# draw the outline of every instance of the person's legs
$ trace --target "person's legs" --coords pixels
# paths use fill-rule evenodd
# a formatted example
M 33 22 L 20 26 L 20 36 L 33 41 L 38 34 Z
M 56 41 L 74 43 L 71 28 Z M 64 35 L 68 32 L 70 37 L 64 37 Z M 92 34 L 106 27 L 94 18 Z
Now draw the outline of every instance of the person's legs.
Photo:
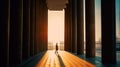
M 55 53 L 58 53 L 58 50 L 55 50 Z
M 57 50 L 55 50 L 55 53 L 57 53 Z

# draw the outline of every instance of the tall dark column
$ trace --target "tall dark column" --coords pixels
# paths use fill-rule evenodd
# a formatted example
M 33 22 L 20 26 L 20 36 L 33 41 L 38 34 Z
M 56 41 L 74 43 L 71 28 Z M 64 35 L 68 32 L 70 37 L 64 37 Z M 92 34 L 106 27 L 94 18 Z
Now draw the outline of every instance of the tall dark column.
M 47 50 L 47 40 L 48 42 L 47 37 L 48 37 L 47 34 L 48 36 L 47 31 L 48 33 L 47 28 L 48 27 L 47 23 L 48 25 L 47 20 L 47 12 L 48 14 L 47 10 L 48 12 L 46 2 L 45 0 L 37 0 L 36 5 L 36 40 L 37 38 L 36 42 L 37 40 L 38 52 L 43 52 L 41 51 Z
M 116 63 L 116 30 L 115 27 L 116 29 L 116 25 L 115 22 L 116 24 L 115 17 L 116 19 L 115 12 L 115 0 L 111 0 L 107 1 L 105 0 L 101 0 L 101 10 L 102 16 L 101 14 L 102 18 L 102 63 L 105 64 L 112 64 Z
M 30 0 L 23 0 L 23 43 L 22 48 L 23 46 L 22 50 L 23 54 L 22 57 L 23 55 L 23 60 L 25 60 L 29 58 L 30 56 Z
M 85 6 L 86 20 L 86 57 L 95 57 L 95 1 L 93 0 L 86 0 L 85 2 Z
M 23 0 L 10 0 L 10 43 L 9 48 L 10 46 L 9 50 L 10 48 L 9 53 L 10 51 L 9 55 L 10 53 L 9 58 L 10 66 L 11 66 L 21 63 L 22 59 L 22 31 L 23 33 L 22 29 L 23 23 L 23 18 L 22 20 L 23 16 Z
M 120 8 L 119 10 L 119 37 L 120 35 Z M 120 0 L 119 2 L 119 8 L 120 6 Z
M 37 41 L 36 39 L 37 43 L 37 47 L 38 45 L 37 49 L 37 53 L 39 53 L 43 51 L 44 49 L 44 27 L 45 21 L 44 23 L 45 13 L 46 13 L 44 7 L 44 0 L 37 0 L 36 3 L 36 37 Z
M 68 41 L 69 39 L 68 44 L 69 48 L 68 48 L 71 53 L 72 49 L 72 0 L 69 0 L 69 4 L 67 5 L 68 7 L 67 13 L 68 17 Z
M 35 13 L 34 11 L 35 15 L 35 22 L 34 20 L 35 25 L 33 26 L 35 26 L 34 31 L 34 53 L 37 54 L 37 36 L 36 38 L 37 34 L 37 31 L 36 26 L 37 22 L 36 17 L 37 19 L 37 11 L 36 13 L 37 9 L 37 4 L 36 6 L 37 1 L 35 0 L 34 3 L 35 1 L 34 5 L 35 3 Z
M 65 32 L 64 30 L 65 34 L 64 44 L 65 42 L 64 46 L 65 44 L 65 50 L 68 51 L 69 51 L 69 47 L 68 40 L 68 15 L 67 11 L 68 13 L 68 8 L 65 8 Z M 67 5 L 67 7 L 68 7 L 68 6 Z
M 65 24 L 64 28 L 65 26 L 64 35 L 65 33 L 64 40 L 64 49 L 67 51 L 69 51 L 68 46 L 69 48 L 68 43 L 68 16 L 67 14 L 68 10 L 67 12 L 68 8 L 65 8 L 65 22 L 64 26 Z M 67 7 L 68 7 L 68 6 L 67 5 Z
M 72 36 L 72 31 L 71 27 L 72 23 L 71 18 L 71 4 L 67 4 L 67 7 L 65 9 L 65 31 L 64 29 L 65 33 L 65 39 L 64 40 L 65 44 L 63 45 L 66 47 L 64 47 L 66 51 L 67 51 L 71 52 L 72 46 L 72 38 L 71 40 Z
M 71 0 L 72 2 L 71 1 L 72 7 L 72 52 L 75 53 L 77 48 L 76 47 L 77 43 L 75 42 L 77 41 L 76 36 L 76 32 L 77 34 L 76 29 L 77 31 L 76 26 L 77 28 L 76 23 L 76 18 L 77 20 L 76 14 L 76 10 L 77 12 L 76 7 L 76 0 Z
M 34 51 L 35 48 L 34 47 L 35 43 L 34 45 L 35 41 L 33 40 L 35 40 L 34 36 L 35 38 L 35 0 L 31 0 L 30 5 L 31 6 L 30 9 L 30 56 L 33 56 L 35 52 Z
M 77 0 L 77 54 L 84 54 L 84 22 L 83 17 L 84 19 L 83 13 L 84 15 L 83 8 L 83 0 Z
M 47 18 L 48 14 L 48 10 L 47 5 L 45 0 L 43 0 L 43 7 L 44 11 L 43 9 L 44 14 L 43 12 L 44 16 L 44 20 L 42 21 L 44 21 L 43 34 L 43 38 L 44 42 L 43 47 L 44 45 L 44 51 L 48 50 L 47 49 L 48 43 L 48 16 Z M 42 9 L 41 8 L 41 10 L 42 10 Z
M 36 5 L 35 3 L 36 7 L 36 10 L 35 8 L 36 12 L 36 27 L 35 25 L 36 29 L 36 48 L 34 48 L 38 51 L 36 52 L 39 53 L 41 49 L 40 48 L 40 41 L 41 43 L 40 38 L 41 32 L 40 34 L 41 29 L 40 31 L 41 28 L 40 23 L 40 19 L 41 19 L 39 15 L 40 15 L 40 1 L 38 0 L 36 0 Z
M 0 41 L 1 39 L 0 44 L 0 67 L 8 67 L 9 65 L 9 28 L 10 18 L 9 20 L 10 16 L 10 12 L 9 14 L 10 10 L 9 4 L 10 6 L 9 0 L 1 0 L 0 3 L 0 10 L 1 8 L 0 15 Z

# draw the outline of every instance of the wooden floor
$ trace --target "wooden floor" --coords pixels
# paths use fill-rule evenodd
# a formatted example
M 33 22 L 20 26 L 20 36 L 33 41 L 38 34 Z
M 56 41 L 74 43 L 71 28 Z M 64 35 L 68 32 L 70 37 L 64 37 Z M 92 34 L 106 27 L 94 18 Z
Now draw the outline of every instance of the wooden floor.
M 41 60 L 37 63 L 36 67 L 94 67 L 96 66 L 92 64 L 82 59 L 81 59 L 78 57 L 72 54 L 65 51 L 58 51 L 58 53 L 55 53 L 55 51 L 49 51 L 51 50 L 47 51 Z

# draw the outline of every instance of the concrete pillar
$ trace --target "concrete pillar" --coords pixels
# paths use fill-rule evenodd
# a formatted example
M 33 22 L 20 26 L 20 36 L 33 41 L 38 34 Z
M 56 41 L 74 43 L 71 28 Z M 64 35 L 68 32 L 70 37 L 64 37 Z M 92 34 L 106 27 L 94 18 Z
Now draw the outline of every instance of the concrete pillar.
M 68 11 L 69 6 L 67 4 L 67 8 L 65 8 L 65 50 L 68 51 L 69 51 L 70 46 L 69 45 L 69 23 L 68 25 L 69 21 L 69 14 L 68 16 L 69 12 L 69 9 Z
M 47 34 L 48 36 L 47 31 L 47 26 L 48 28 L 47 23 L 47 12 L 46 1 L 42 0 L 37 0 L 36 3 L 36 32 L 37 46 L 38 46 L 37 51 L 38 53 L 47 49 Z
M 120 8 L 119 11 L 119 32 L 118 36 L 120 37 Z M 120 0 L 119 2 L 119 8 L 120 6 Z
M 67 42 L 68 36 L 68 31 L 67 33 L 68 29 L 68 23 L 67 25 L 68 19 L 67 12 L 67 8 L 65 8 L 65 31 L 64 29 L 65 36 L 64 43 L 64 47 L 66 51 L 70 51 L 68 49 L 68 40 Z
M 42 45 L 41 41 L 42 43 L 41 39 L 42 33 L 42 29 L 41 31 L 43 23 L 44 22 L 40 22 L 44 19 L 40 18 L 43 16 L 39 13 L 43 10 L 39 10 L 41 9 L 41 4 L 40 6 L 41 0 L 36 0 L 36 45 L 37 53 L 40 53 L 42 51 L 43 47 L 44 46 L 40 46 Z M 40 15 L 41 15 L 41 16 L 40 17 Z
M 84 22 L 83 17 L 84 19 L 83 13 L 84 15 L 83 8 L 83 0 L 77 0 L 77 54 L 84 54 Z
M 116 23 L 115 25 L 116 21 L 115 22 L 116 18 L 115 13 L 116 15 L 115 10 L 115 0 L 111 0 L 107 1 L 105 0 L 101 0 L 101 10 L 102 16 L 101 14 L 102 18 L 102 63 L 105 64 L 115 64 L 116 62 L 116 31 L 115 27 L 116 29 Z
M 77 23 L 76 25 L 77 22 L 77 18 L 76 11 L 77 13 L 76 4 L 77 4 L 76 1 L 78 0 L 71 0 L 72 4 L 71 2 L 72 6 L 72 52 L 75 53 L 77 52 L 77 36 L 76 38 L 77 34 L 77 28 L 76 30 L 77 26 L 76 27 Z
M 67 12 L 69 20 L 68 18 L 68 36 L 69 34 L 68 39 L 69 40 L 68 43 L 70 53 L 72 50 L 72 2 L 73 1 L 69 0 L 68 8 Z
M 23 56 L 22 54 L 23 60 L 24 60 L 28 59 L 30 56 L 30 0 L 23 0 L 23 41 L 22 50 Z
M 36 8 L 37 4 L 36 6 L 36 0 L 34 0 L 35 8 L 35 13 L 34 11 L 35 15 L 34 25 L 35 23 L 34 27 L 35 25 L 34 30 L 34 54 L 37 54 L 37 41 L 36 32 L 37 34 L 36 25 L 36 19 L 37 11 L 36 13 L 37 9 L 36 11 L 37 7 Z
M 43 31 L 43 35 L 44 45 L 43 43 L 44 49 L 42 50 L 46 51 L 47 50 L 48 42 L 48 10 L 47 5 L 45 0 L 43 0 L 43 13 L 41 14 L 44 14 L 44 19 L 43 17 L 44 24 Z M 42 9 L 41 8 L 41 10 L 42 10 Z
M 10 67 L 14 66 L 12 65 L 20 64 L 22 60 L 22 35 L 23 29 L 22 31 L 23 23 L 23 0 L 10 0 L 10 38 L 9 42 L 10 40 L 9 44 L 10 42 L 9 47 L 10 47 L 9 50 L 9 59 Z
M 65 50 L 71 52 L 71 43 L 72 45 L 71 36 L 71 28 L 70 15 L 70 4 L 67 4 L 67 8 L 65 8 L 65 36 L 64 43 L 65 41 L 64 47 L 65 45 Z
M 67 25 L 67 20 L 68 22 L 67 15 L 67 8 L 65 8 L 65 22 L 64 27 L 65 25 L 64 35 L 65 33 L 64 40 L 64 48 L 67 52 L 68 51 L 68 47 L 67 34 L 67 28 L 68 30 Z
M 85 11 L 86 15 L 85 13 L 86 17 L 86 57 L 89 57 L 87 58 L 91 57 L 95 57 L 95 1 L 93 0 L 86 0 L 85 3 Z
M 0 41 L 1 39 L 0 44 L 0 67 L 8 67 L 9 65 L 9 31 L 10 27 L 9 29 L 10 25 L 9 27 L 10 23 L 10 12 L 9 14 L 10 10 L 10 4 L 9 0 L 4 0 L 0 1 L 0 10 L 1 8 L 0 15 Z
M 47 46 L 48 42 L 47 44 L 48 40 L 47 37 L 48 39 L 48 32 L 47 34 L 48 30 L 47 31 L 48 27 L 48 20 L 47 22 L 48 19 L 47 18 L 48 14 L 47 16 L 48 12 L 46 11 L 48 11 L 47 7 L 46 2 L 45 0 L 40 0 L 39 2 L 39 6 L 37 6 L 37 7 L 39 11 L 40 12 L 35 11 L 38 13 L 37 18 L 37 22 L 36 26 L 37 24 L 36 30 L 37 28 L 37 32 L 38 40 L 37 40 L 40 51 L 40 52 L 43 51 L 47 50 Z
M 65 50 L 71 52 L 70 48 L 71 50 L 70 39 L 70 16 L 69 18 L 70 14 L 69 16 L 70 10 L 69 12 L 70 4 L 67 4 L 67 7 L 65 9 Z M 72 43 L 72 42 L 71 41 L 71 43 Z
M 33 56 L 35 52 L 34 51 L 35 48 L 34 47 L 35 43 L 34 45 L 35 41 L 35 37 L 34 39 L 35 35 L 35 0 L 31 0 L 30 5 L 30 56 Z

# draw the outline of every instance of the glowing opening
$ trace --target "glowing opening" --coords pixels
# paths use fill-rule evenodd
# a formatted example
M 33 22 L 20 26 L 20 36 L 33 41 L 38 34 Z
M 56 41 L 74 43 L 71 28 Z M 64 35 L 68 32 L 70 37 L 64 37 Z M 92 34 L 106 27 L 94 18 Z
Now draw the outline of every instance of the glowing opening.
M 48 10 L 48 49 L 54 49 L 55 48 L 55 44 L 58 43 L 58 46 L 60 50 L 64 50 L 64 10 L 60 11 L 54 11 Z

